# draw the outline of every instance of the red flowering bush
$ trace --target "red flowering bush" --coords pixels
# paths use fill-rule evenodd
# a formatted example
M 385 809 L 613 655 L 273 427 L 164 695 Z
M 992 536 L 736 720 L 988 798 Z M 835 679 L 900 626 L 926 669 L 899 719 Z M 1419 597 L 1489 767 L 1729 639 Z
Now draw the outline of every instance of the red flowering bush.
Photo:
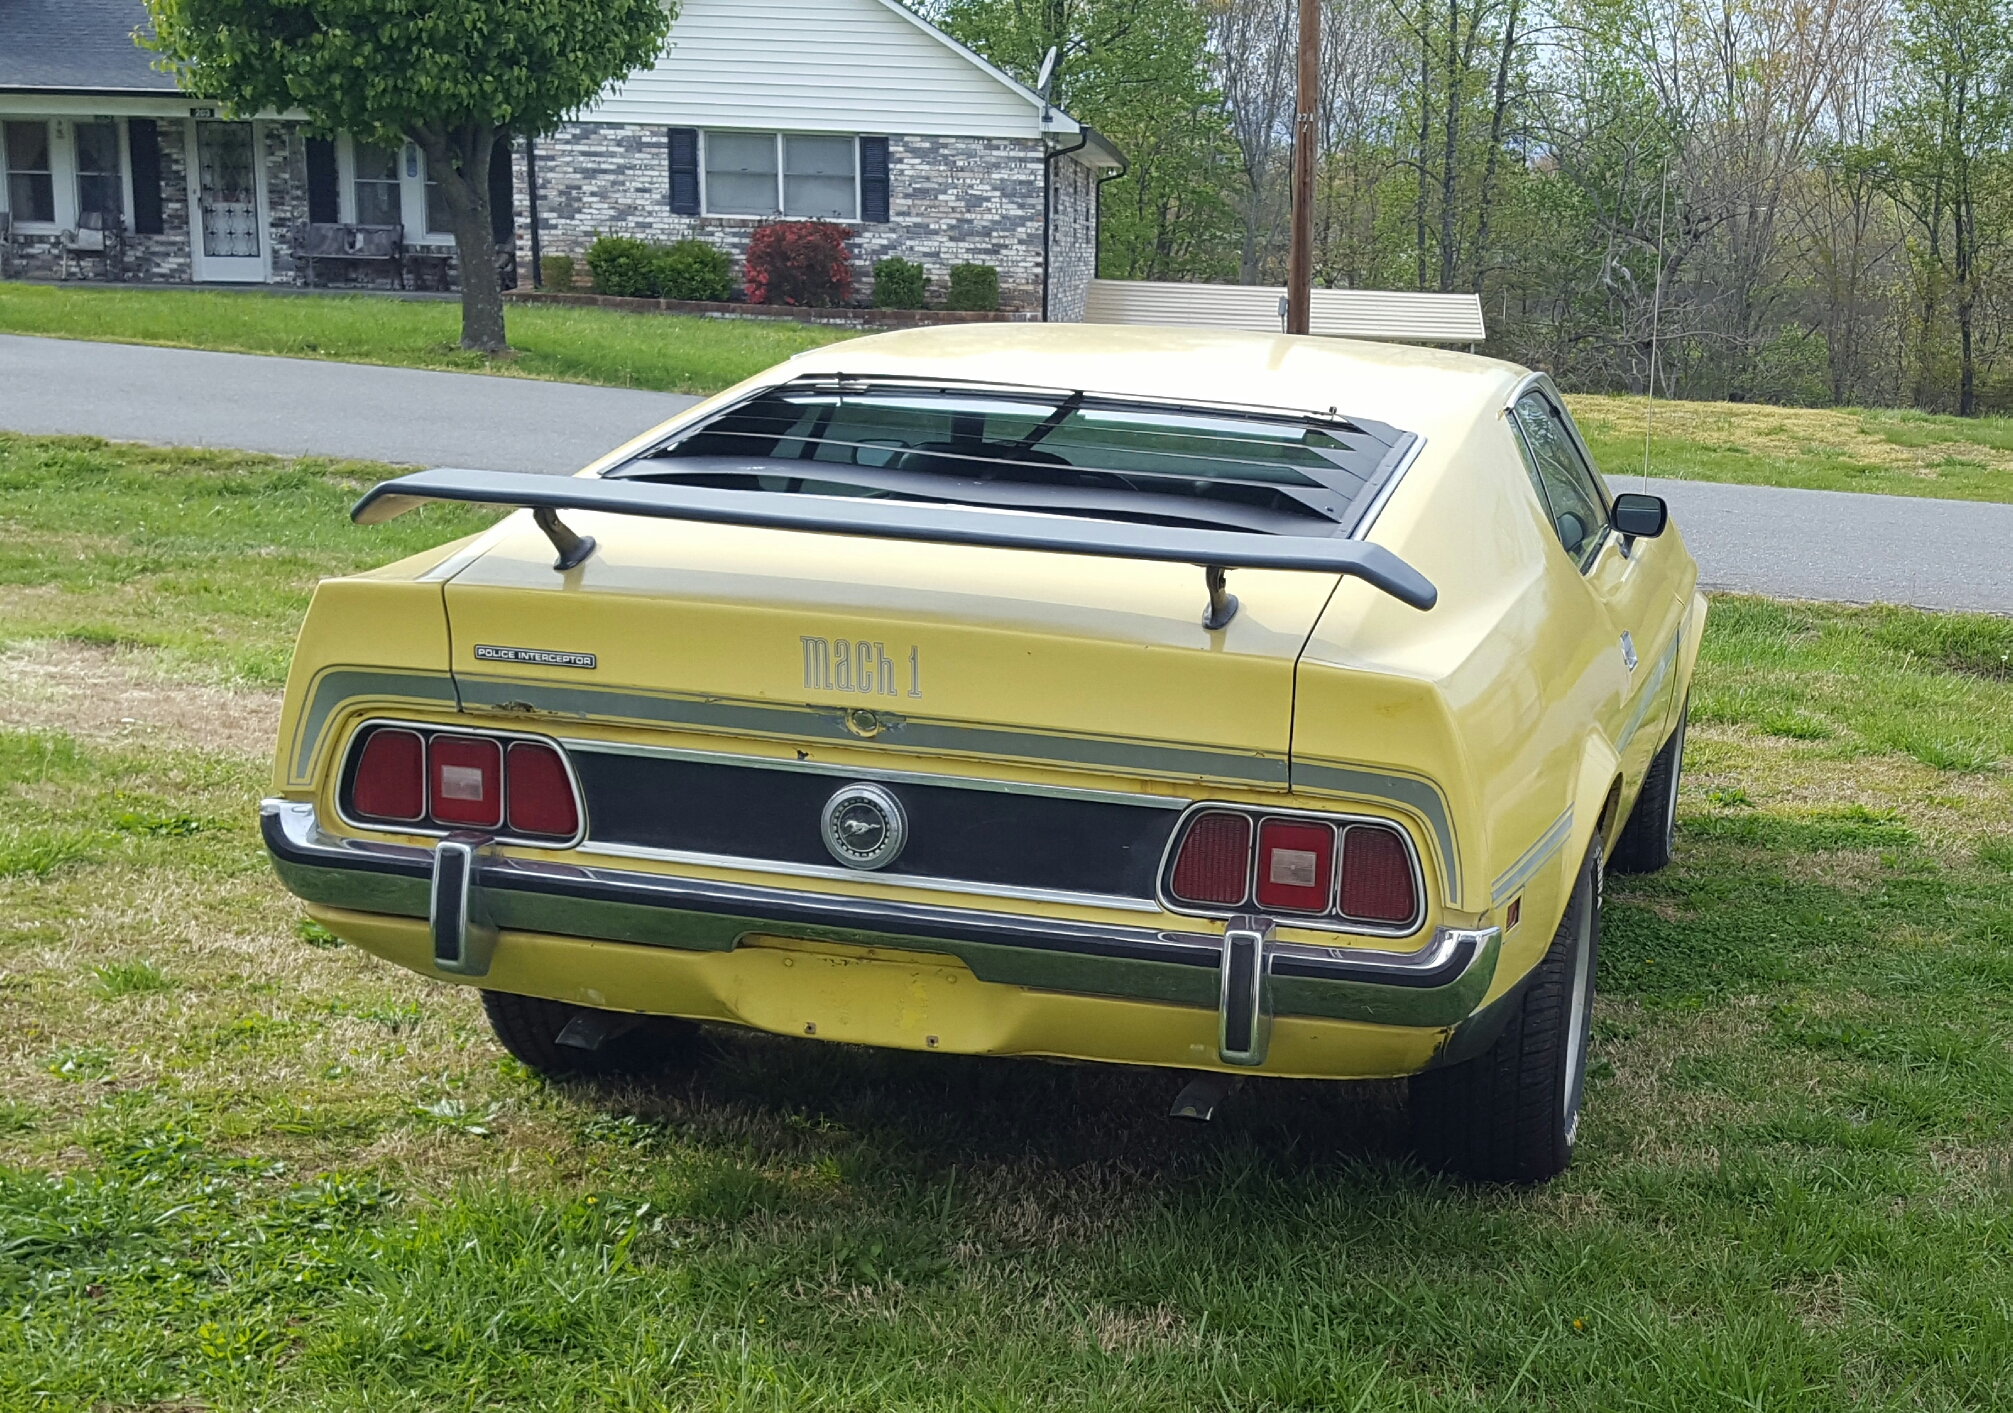
M 765 223 L 754 231 L 746 258 L 745 286 L 749 302 L 807 307 L 831 307 L 849 302 L 852 292 L 852 273 L 845 241 L 852 232 L 841 226 L 815 220 Z

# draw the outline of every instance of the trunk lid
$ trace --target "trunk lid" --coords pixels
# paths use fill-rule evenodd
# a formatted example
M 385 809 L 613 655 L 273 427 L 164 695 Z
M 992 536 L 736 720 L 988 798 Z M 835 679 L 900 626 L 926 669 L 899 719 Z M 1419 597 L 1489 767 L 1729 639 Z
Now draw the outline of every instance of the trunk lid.
M 1337 580 L 1330 574 L 1245 570 L 1230 575 L 1241 609 L 1224 631 L 1201 627 L 1208 596 L 1200 567 L 569 513 L 568 523 L 600 544 L 584 566 L 562 575 L 552 569 L 553 549 L 523 513 L 504 523 L 445 587 L 454 676 L 464 706 L 777 743 L 868 742 L 895 755 L 980 757 L 1011 766 L 1285 789 L 1296 659 Z

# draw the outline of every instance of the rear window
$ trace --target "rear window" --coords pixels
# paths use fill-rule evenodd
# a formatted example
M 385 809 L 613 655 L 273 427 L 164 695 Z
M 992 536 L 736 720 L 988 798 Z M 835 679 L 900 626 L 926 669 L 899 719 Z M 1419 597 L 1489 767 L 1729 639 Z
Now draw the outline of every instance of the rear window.
M 1321 418 L 1147 404 L 1061 391 L 957 389 L 860 384 L 798 383 L 767 391 L 673 440 L 617 475 L 668 477 L 759 489 L 1011 505 L 1057 512 L 1210 523 L 1225 527 L 1327 533 L 1354 520 L 1415 439 L 1390 427 L 1337 416 Z

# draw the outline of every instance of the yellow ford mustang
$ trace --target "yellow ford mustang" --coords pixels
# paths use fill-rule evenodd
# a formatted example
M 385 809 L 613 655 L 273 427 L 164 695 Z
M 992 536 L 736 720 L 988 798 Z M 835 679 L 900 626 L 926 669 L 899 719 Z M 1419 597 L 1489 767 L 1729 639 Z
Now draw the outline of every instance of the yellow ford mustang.
M 1610 494 L 1547 378 L 1469 355 L 1318 339 L 1159 329 L 992 326 L 885 334 L 800 355 L 634 440 L 573 478 L 438 469 L 380 484 L 356 508 L 367 524 L 434 500 L 519 507 L 486 533 L 318 589 L 292 663 L 264 837 L 284 881 L 336 935 L 427 976 L 478 985 L 503 1046 L 549 1073 L 632 1064 L 701 1020 L 840 1042 L 969 1054 L 1055 1056 L 1202 1071 L 1181 1107 L 1205 1116 L 1230 1073 L 1322 1078 L 1408 1076 L 1419 1145 L 1429 1162 L 1486 1179 L 1542 1180 L 1568 1163 L 1579 1116 L 1604 866 L 1649 871 L 1668 861 L 1690 678 L 1706 610 L 1692 560 L 1654 497 Z

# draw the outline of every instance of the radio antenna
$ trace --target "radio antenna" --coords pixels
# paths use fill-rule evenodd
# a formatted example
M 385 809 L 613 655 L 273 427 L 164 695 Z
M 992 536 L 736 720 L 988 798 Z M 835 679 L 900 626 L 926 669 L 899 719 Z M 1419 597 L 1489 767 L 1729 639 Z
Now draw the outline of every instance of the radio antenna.
M 1653 290 L 1651 344 L 1645 415 L 1645 434 L 1643 472 L 1644 491 L 1648 493 L 1651 471 L 1651 442 L 1653 419 L 1653 407 L 1658 374 L 1659 355 L 1661 293 L 1664 276 L 1665 223 L 1669 170 L 1669 159 L 1667 153 L 1660 188 L 1659 210 L 1656 255 L 1656 277 Z

